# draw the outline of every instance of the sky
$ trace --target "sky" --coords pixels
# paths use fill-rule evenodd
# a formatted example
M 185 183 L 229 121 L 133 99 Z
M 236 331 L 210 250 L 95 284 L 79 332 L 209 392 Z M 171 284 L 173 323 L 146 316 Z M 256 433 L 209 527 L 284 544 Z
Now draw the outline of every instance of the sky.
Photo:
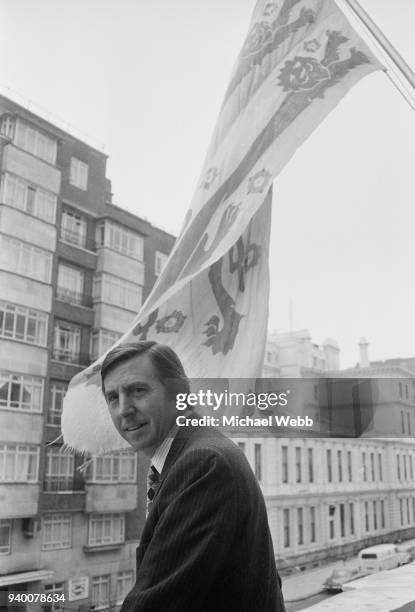
M 196 186 L 233 64 L 246 35 L 254 0 L 59 0 L 0 0 L 2 35 L 0 43 L 0 91 L 109 154 L 107 176 L 111 179 L 115 202 L 174 234 L 179 231 Z M 369 75 L 354 87 L 294 156 L 275 181 L 270 262 L 271 283 L 269 329 L 277 332 L 308 328 L 315 343 L 322 343 L 327 336 L 336 339 L 340 347 L 342 368 L 358 362 L 358 339 L 363 336 L 368 339 L 370 360 L 415 356 L 414 297 L 414 198 L 415 114 L 383 73 Z M 415 0 L 359 0 L 362 5 L 409 64 L 415 69 Z

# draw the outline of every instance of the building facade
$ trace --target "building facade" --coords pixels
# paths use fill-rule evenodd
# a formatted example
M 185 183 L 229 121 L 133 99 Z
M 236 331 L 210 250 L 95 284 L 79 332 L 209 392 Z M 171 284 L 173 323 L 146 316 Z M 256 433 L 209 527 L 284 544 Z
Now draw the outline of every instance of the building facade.
M 138 465 L 136 454 L 125 452 L 92 459 L 85 471 L 78 470 L 85 458 L 70 452 L 61 452 L 60 425 L 63 398 L 70 379 L 109 347 L 125 332 L 153 285 L 173 245 L 174 237 L 112 203 L 111 185 L 106 176 L 106 155 L 5 98 L 0 96 L 0 284 L 2 288 L 0 299 L 0 590 L 52 592 L 65 595 L 65 609 L 117 606 L 132 585 L 135 550 L 144 516 L 137 483 L 143 483 L 146 466 Z M 37 609 L 52 609 L 51 603 Z
M 292 415 L 310 416 L 315 424 L 313 430 L 284 428 L 271 433 L 264 430 L 262 437 L 251 430 L 248 436 L 235 428 L 231 435 L 245 453 L 261 485 L 266 501 L 277 561 L 305 567 L 332 558 L 350 555 L 369 545 L 415 537 L 415 412 L 415 359 L 393 359 L 382 362 L 369 362 L 367 341 L 360 340 L 360 361 L 356 368 L 339 370 L 339 350 L 335 341 L 327 340 L 320 346 L 312 342 L 308 329 L 291 334 L 272 334 L 268 340 L 264 366 L 264 376 L 277 379 L 275 384 L 290 386 L 293 400 L 284 413 Z

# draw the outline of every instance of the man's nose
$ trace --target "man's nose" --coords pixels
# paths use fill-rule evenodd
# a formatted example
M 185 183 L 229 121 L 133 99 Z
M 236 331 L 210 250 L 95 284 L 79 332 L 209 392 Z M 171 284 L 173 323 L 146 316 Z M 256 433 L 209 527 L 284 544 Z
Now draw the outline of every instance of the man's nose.
M 119 410 L 121 415 L 126 415 L 130 413 L 134 410 L 134 407 L 131 401 L 130 395 L 128 393 L 122 392 L 119 395 Z

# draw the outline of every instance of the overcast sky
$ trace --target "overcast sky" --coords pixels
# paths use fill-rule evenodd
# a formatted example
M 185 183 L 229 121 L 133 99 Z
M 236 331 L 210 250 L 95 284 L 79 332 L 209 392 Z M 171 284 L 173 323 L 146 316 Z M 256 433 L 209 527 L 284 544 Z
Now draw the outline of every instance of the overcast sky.
M 18 94 L 31 101 L 31 109 L 58 124 L 57 117 L 70 124 L 69 131 L 81 130 L 89 143 L 104 147 L 109 157 L 107 175 L 112 181 L 115 202 L 177 234 L 194 191 L 231 70 L 246 33 L 255 0 L 36 0 L 0 0 L 2 35 L 0 45 L 0 92 L 19 101 Z M 270 330 L 289 331 L 289 304 L 292 299 L 293 328 L 308 328 L 318 344 L 328 335 L 339 341 L 342 366 L 353 365 L 358 359 L 357 339 L 367 336 L 371 360 L 415 355 L 414 296 L 415 223 L 414 202 L 415 115 L 383 73 L 372 74 L 357 85 L 299 150 L 275 182 L 271 256 Z M 411 66 L 415 67 L 415 0 L 359 0 Z

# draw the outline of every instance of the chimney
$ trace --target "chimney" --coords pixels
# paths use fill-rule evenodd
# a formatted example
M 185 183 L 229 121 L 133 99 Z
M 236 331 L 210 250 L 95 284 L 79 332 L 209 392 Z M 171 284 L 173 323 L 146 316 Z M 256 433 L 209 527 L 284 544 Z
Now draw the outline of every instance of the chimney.
M 359 339 L 359 344 L 358 342 L 359 347 L 360 357 L 360 362 L 359 364 L 361 368 L 365 368 L 370 366 L 368 351 L 369 344 L 366 339 L 366 338 L 363 337 Z

